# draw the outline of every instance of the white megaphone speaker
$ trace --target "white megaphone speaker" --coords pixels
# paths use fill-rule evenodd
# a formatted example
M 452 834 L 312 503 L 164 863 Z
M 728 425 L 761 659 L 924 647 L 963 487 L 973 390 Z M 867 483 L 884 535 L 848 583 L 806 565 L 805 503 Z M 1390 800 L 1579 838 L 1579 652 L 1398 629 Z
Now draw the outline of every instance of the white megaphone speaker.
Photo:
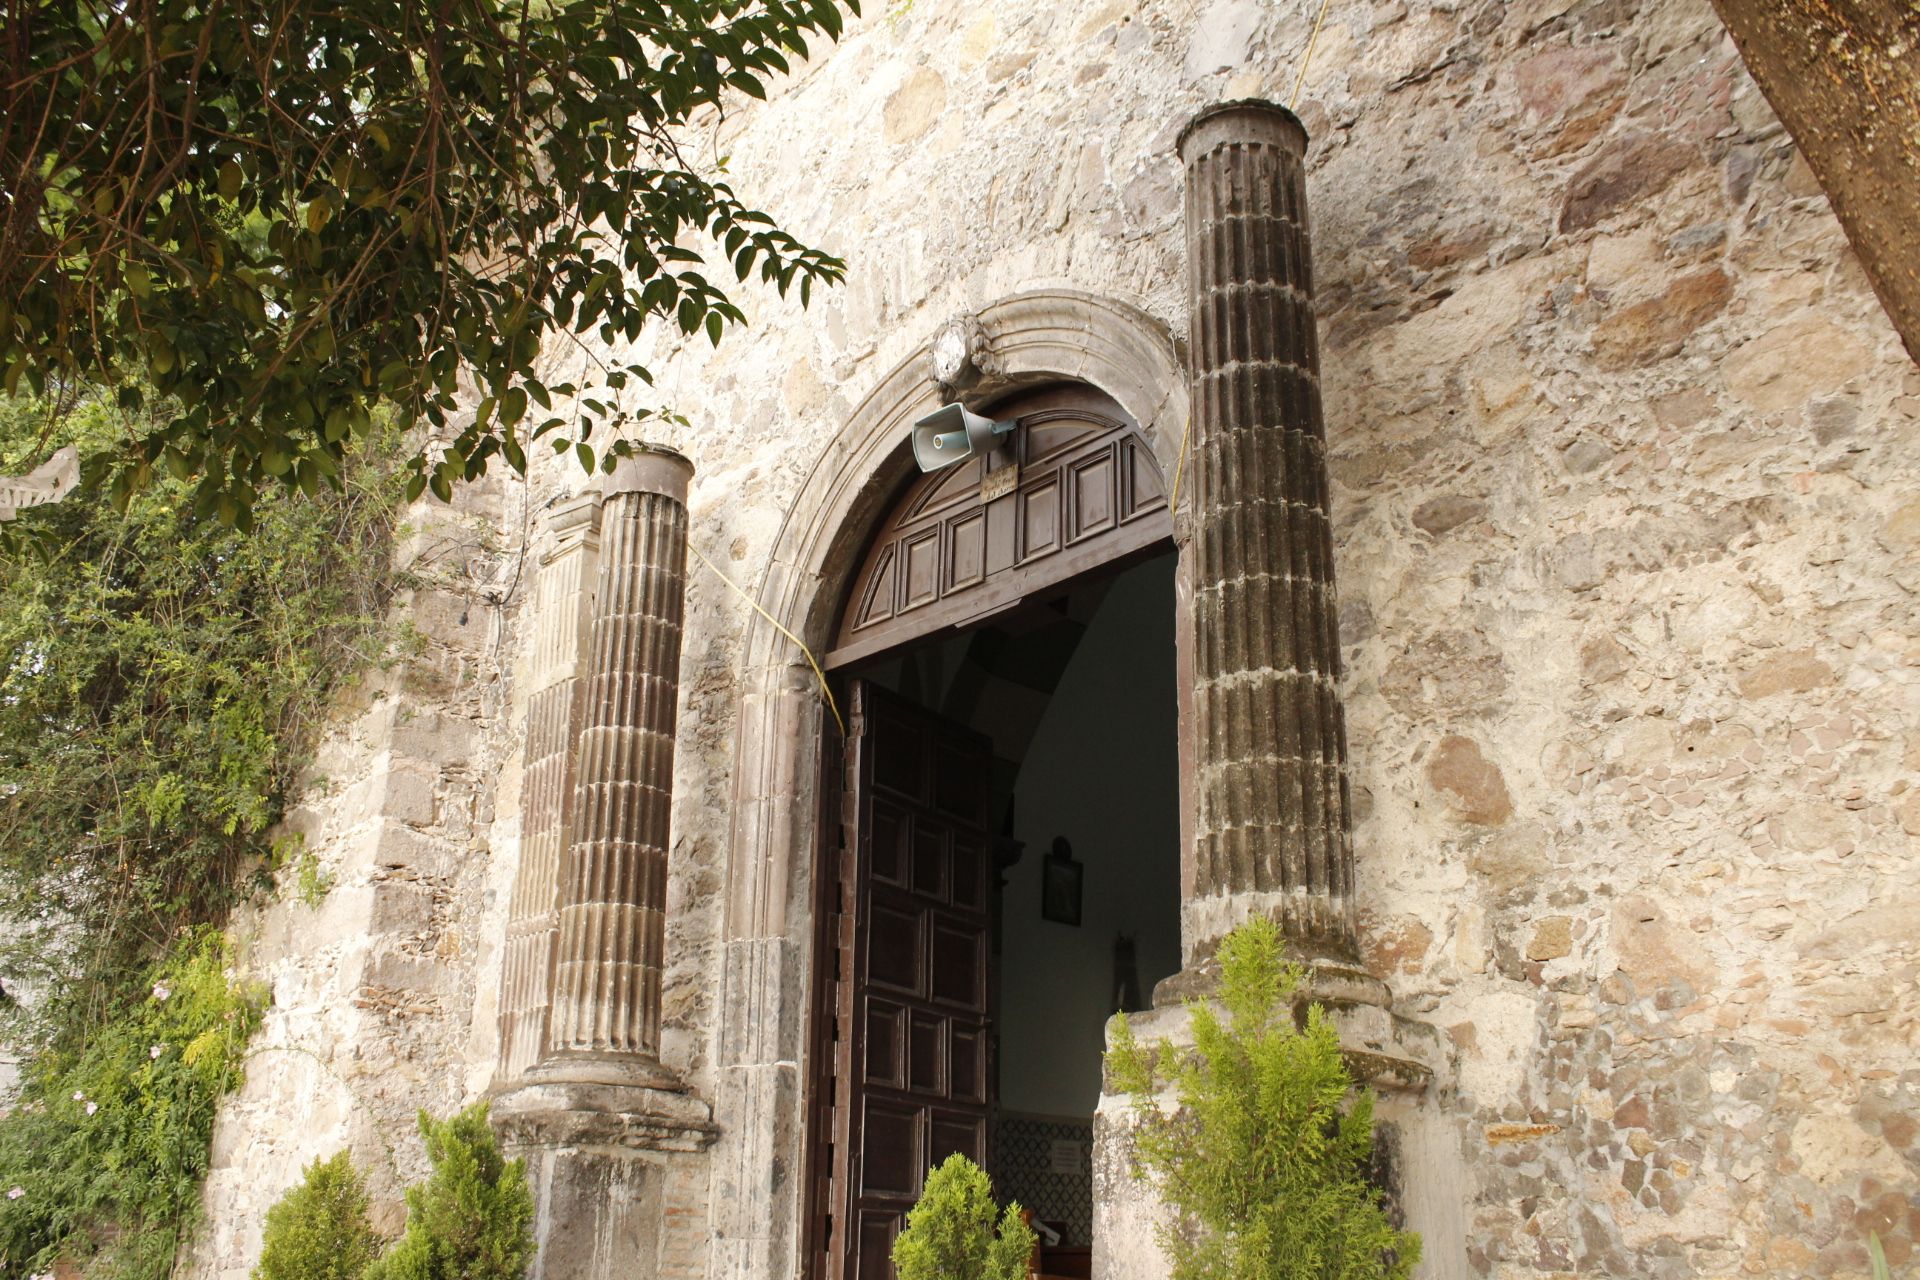
M 970 412 L 958 403 L 946 405 L 914 423 L 912 434 L 912 444 L 917 463 L 924 472 L 932 472 L 977 456 L 995 447 L 999 438 L 1012 432 L 1017 424 L 1012 421 L 995 421 Z

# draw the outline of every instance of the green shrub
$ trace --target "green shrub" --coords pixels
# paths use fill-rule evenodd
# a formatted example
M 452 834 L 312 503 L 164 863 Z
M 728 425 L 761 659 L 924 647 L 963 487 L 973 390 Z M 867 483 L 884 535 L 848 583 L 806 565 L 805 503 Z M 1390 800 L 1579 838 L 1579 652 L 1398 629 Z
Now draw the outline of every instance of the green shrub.
M 183 934 L 172 957 L 147 975 L 146 997 L 92 1032 L 83 1045 L 45 1051 L 28 1068 L 16 1107 L 0 1121 L 0 1276 L 20 1276 L 51 1271 L 56 1258 L 96 1256 L 88 1275 L 152 1280 L 169 1275 L 181 1237 L 199 1219 L 199 1186 L 207 1170 L 214 1117 L 220 1099 L 241 1082 L 244 1048 L 264 1000 L 227 977 L 228 945 L 215 930 Z
M 1160 1235 L 1181 1280 L 1405 1280 L 1419 1257 L 1419 1236 L 1394 1229 L 1367 1174 L 1372 1142 L 1372 1095 L 1355 1091 L 1334 1030 L 1317 1004 L 1310 1007 L 1304 1026 L 1296 1024 L 1293 1005 L 1305 971 L 1285 961 L 1282 937 L 1274 923 L 1259 918 L 1232 932 L 1221 944 L 1220 1015 L 1210 1002 L 1189 1002 L 1194 1045 L 1190 1052 L 1138 1043 L 1122 1015 L 1108 1064 L 1119 1087 L 1134 1097 L 1137 1174 L 1154 1176 L 1177 1221 Z M 1172 1084 L 1179 1109 L 1169 1114 L 1156 1105 L 1162 1085 Z
M 997 1235 L 994 1231 L 995 1208 L 988 1175 L 965 1156 L 953 1154 L 929 1174 L 919 1203 L 909 1212 L 907 1229 L 896 1239 L 892 1254 L 898 1280 L 1025 1280 L 1035 1241 L 1034 1231 L 1023 1221 L 1018 1204 L 1009 1204 L 1001 1218 Z
M 84 493 L 24 511 L 0 528 L 0 972 L 39 993 L 30 1016 L 13 1014 L 0 1037 L 29 1052 L 84 1043 L 101 1024 L 144 999 L 141 977 L 186 926 L 223 923 L 230 905 L 253 891 L 272 862 L 269 833 L 281 817 L 331 696 L 384 649 L 390 532 L 401 487 L 380 447 L 357 453 L 337 493 L 322 484 L 314 496 L 277 494 L 259 503 L 252 537 L 195 514 L 192 487 L 163 475 L 122 510 Z M 158 420 L 116 409 L 110 393 L 83 390 L 66 409 L 0 396 L 0 474 L 28 472 L 56 446 L 74 444 L 84 458 L 115 451 Z
M 368 1219 L 368 1198 L 362 1181 L 344 1150 L 328 1160 L 316 1160 L 306 1169 L 304 1178 L 267 1212 L 262 1254 L 253 1274 L 254 1280 L 359 1280 L 379 1254 L 381 1241 Z
M 392 1249 L 367 1271 L 367 1280 L 520 1280 L 535 1250 L 532 1228 L 534 1205 L 522 1160 L 505 1161 L 488 1124 L 484 1102 L 439 1123 L 422 1111 L 418 1122 L 433 1169 L 425 1183 L 407 1189 L 408 1218 L 405 1233 Z
M 226 951 L 213 930 L 274 866 L 271 837 L 331 695 L 383 647 L 389 535 L 400 488 L 378 448 L 368 448 L 331 488 L 262 501 L 252 538 L 195 513 L 191 487 L 165 476 L 122 507 L 82 495 L 27 509 L 0 528 L 0 970 L 37 997 L 0 1010 L 0 1038 L 30 1057 L 19 1107 L 0 1123 L 0 1277 L 47 1271 L 54 1257 L 98 1254 L 89 1275 L 160 1276 L 169 1273 L 180 1235 L 196 1217 L 217 1100 L 240 1080 L 240 1055 L 258 1005 L 225 978 Z M 91 458 L 150 432 L 156 420 L 116 409 L 111 393 L 81 387 L 62 405 L 0 397 L 0 473 L 21 474 L 69 443 Z

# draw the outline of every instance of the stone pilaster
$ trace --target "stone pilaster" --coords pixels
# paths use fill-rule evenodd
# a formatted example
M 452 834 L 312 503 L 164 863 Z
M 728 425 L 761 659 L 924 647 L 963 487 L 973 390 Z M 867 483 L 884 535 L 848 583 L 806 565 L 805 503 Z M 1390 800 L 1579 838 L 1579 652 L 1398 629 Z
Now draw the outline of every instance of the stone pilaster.
M 583 653 L 589 632 L 597 561 L 600 496 L 597 492 L 554 507 L 547 520 L 552 543 L 538 564 L 532 622 L 534 634 L 528 684 L 521 849 L 509 909 L 500 997 L 498 1081 L 515 1081 L 538 1061 L 546 1045 L 553 955 L 558 934 L 559 876 L 563 855 L 569 844 L 576 743 L 580 733 L 585 691 Z
M 1267 913 L 1280 920 L 1294 948 L 1309 958 L 1351 963 L 1357 955 L 1353 917 L 1353 869 L 1326 460 L 1304 181 L 1305 131 L 1290 111 L 1264 102 L 1236 102 L 1204 110 L 1184 128 L 1178 145 L 1185 169 L 1190 317 L 1194 703 L 1197 789 L 1195 889 L 1187 904 L 1189 942 L 1201 951 L 1248 914 Z
M 573 1081 L 658 1087 L 672 1083 L 658 1063 L 667 857 L 684 599 L 687 534 L 686 490 L 692 467 L 676 453 L 650 452 L 623 461 L 607 482 L 601 514 L 599 562 L 573 788 L 570 841 L 559 878 L 558 925 L 543 1076 Z

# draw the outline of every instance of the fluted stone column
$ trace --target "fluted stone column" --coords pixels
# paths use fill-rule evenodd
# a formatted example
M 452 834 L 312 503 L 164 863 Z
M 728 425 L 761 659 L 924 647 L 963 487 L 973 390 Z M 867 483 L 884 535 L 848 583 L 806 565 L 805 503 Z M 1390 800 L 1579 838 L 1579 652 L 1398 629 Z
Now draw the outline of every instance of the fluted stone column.
M 1428 1247 L 1426 1265 L 1436 1275 L 1466 1274 L 1457 1185 L 1464 1176 L 1452 1119 L 1427 1100 L 1451 1079 L 1451 1040 L 1438 1029 L 1394 1013 L 1390 989 L 1360 965 L 1353 912 L 1354 868 L 1334 589 L 1333 548 L 1303 170 L 1306 133 L 1292 113 L 1266 102 L 1232 102 L 1202 110 L 1178 137 L 1187 181 L 1193 493 L 1182 556 L 1193 577 L 1188 638 L 1193 678 L 1194 869 L 1183 920 L 1188 968 L 1156 987 L 1154 1008 L 1129 1019 L 1140 1040 L 1193 1044 L 1189 998 L 1216 992 L 1213 945 L 1238 922 L 1259 914 L 1281 921 L 1292 954 L 1310 964 L 1304 996 L 1323 1006 L 1337 1031 L 1350 1069 L 1379 1096 L 1375 1116 L 1422 1181 L 1397 1187 Z M 1174 1221 L 1152 1185 L 1132 1175 L 1136 1113 L 1131 1097 L 1103 1091 L 1094 1123 L 1095 1280 L 1161 1280 L 1167 1270 L 1155 1233 Z
M 650 452 L 623 461 L 607 481 L 601 514 L 599 563 L 572 800 L 570 846 L 562 863 L 550 1014 L 542 1074 L 567 1080 L 658 1086 L 671 1083 L 658 1062 L 667 857 L 684 599 L 690 464 L 676 453 Z
M 1190 935 L 1205 945 L 1250 913 L 1275 915 L 1295 948 L 1312 959 L 1354 960 L 1353 864 L 1326 461 L 1304 179 L 1305 130 L 1288 110 L 1265 102 L 1234 102 L 1204 110 L 1184 128 L 1178 144 L 1186 173 L 1193 468 L 1193 660 L 1197 792 L 1195 892 L 1188 906 Z
M 667 859 L 686 566 L 690 464 L 677 454 L 657 449 L 621 462 L 598 496 L 597 559 L 583 636 L 578 618 L 580 577 L 557 571 L 541 601 L 558 615 L 536 619 L 536 669 L 562 670 L 569 635 L 580 669 L 565 693 L 550 675 L 530 696 L 526 830 L 503 974 L 502 1090 L 492 1114 L 508 1145 L 528 1160 L 538 1247 L 528 1280 L 648 1280 L 663 1273 L 674 1161 L 709 1145 L 715 1134 L 709 1105 L 686 1090 L 659 1059 Z M 527 1036 L 539 1028 L 537 1062 L 518 1070 Z M 572 736 L 566 751 L 555 752 L 555 737 Z M 565 797 L 548 794 L 565 779 Z

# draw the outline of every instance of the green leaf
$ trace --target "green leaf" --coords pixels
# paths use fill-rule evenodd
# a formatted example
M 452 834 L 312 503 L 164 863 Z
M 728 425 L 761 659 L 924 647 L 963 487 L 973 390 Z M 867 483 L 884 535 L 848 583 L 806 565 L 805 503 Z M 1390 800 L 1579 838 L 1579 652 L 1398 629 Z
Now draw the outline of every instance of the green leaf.
M 518 423 L 525 414 L 528 401 L 528 394 L 525 388 L 516 386 L 508 389 L 501 398 L 498 414 L 498 421 L 504 426 L 511 426 Z

